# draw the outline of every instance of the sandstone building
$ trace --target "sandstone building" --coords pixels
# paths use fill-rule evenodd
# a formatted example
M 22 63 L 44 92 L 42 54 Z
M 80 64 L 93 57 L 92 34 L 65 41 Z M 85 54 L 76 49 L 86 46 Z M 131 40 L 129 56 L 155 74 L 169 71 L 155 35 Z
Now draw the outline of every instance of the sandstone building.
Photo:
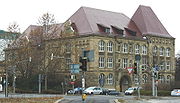
M 107 88 L 114 88 L 120 91 L 124 91 L 128 87 L 137 85 L 137 74 L 129 73 L 127 69 L 134 67 L 134 63 L 137 62 L 135 56 L 139 54 L 141 58 L 139 62 L 140 74 L 141 80 L 141 84 L 143 85 L 151 83 L 152 68 L 158 67 L 160 76 L 159 83 L 169 85 L 173 83 L 175 78 L 175 38 L 170 35 L 150 7 L 140 5 L 132 17 L 130 18 L 123 14 L 109 11 L 102 10 L 86 7 L 82 7 L 75 12 L 65 23 L 57 25 L 57 31 L 48 37 L 43 42 L 38 44 L 37 39 L 35 45 L 38 47 L 43 47 L 40 49 L 36 49 L 36 54 L 39 50 L 44 55 L 41 63 L 37 64 L 38 66 L 33 65 L 31 68 L 44 68 L 43 71 L 51 71 L 55 70 L 55 73 L 59 75 L 59 78 L 67 77 L 68 79 L 71 74 L 70 71 L 70 64 L 79 64 L 79 57 L 84 55 L 88 57 L 89 61 L 88 63 L 87 70 L 85 73 L 86 82 L 86 86 L 99 86 Z M 29 33 L 35 30 L 35 28 L 40 28 L 37 26 L 31 26 L 24 32 L 24 37 L 27 36 L 31 39 L 33 39 L 31 34 Z M 37 55 L 33 56 L 35 49 L 32 49 L 30 45 L 31 50 L 30 54 L 32 58 L 32 62 L 36 59 Z M 76 74 L 76 81 L 81 81 L 81 71 L 80 74 Z

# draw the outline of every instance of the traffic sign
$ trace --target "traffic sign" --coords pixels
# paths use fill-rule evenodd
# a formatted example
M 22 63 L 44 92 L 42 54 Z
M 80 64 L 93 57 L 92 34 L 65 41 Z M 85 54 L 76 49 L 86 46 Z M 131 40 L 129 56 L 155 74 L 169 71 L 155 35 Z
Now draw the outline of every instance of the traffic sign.
M 79 66 L 80 68 L 79 64 L 70 64 L 70 70 L 72 74 L 79 73 Z
M 127 69 L 129 74 L 131 74 L 133 71 L 134 67 L 129 67 L 125 68 Z

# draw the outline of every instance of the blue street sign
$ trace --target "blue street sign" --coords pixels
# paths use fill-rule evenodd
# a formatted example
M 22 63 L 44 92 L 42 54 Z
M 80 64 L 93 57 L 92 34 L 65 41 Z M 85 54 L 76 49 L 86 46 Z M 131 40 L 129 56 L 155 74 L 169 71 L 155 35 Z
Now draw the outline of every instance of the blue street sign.
M 70 64 L 70 70 L 72 74 L 79 73 L 79 66 L 80 68 L 79 64 Z

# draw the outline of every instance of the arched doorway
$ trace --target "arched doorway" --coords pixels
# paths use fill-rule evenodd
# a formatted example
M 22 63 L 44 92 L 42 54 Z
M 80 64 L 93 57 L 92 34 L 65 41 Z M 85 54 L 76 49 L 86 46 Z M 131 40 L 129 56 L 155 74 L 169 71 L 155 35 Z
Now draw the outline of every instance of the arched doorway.
M 127 75 L 125 75 L 121 77 L 120 82 L 120 91 L 124 91 L 132 85 L 132 83 L 130 77 Z

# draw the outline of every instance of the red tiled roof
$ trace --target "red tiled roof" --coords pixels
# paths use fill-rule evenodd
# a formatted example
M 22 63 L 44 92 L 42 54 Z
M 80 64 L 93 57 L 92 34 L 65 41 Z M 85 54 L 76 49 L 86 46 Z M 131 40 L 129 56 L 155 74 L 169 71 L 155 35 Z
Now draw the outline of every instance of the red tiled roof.
M 137 35 L 140 36 L 141 36 L 139 31 L 134 22 L 132 22 L 130 18 L 129 18 L 125 15 L 121 13 L 119 13 L 108 11 L 102 10 L 86 7 L 81 7 L 76 13 L 69 18 L 73 23 L 75 23 L 78 30 L 79 35 L 92 34 L 96 34 L 100 33 L 99 30 L 97 23 L 98 24 L 104 25 L 106 27 L 111 28 L 110 31 L 111 32 L 112 32 L 112 28 L 111 26 L 117 27 L 123 30 L 125 30 L 125 28 L 128 28 L 133 30 L 140 34 Z M 127 35 L 125 36 L 129 36 L 131 35 Z
M 135 22 L 140 31 L 143 35 L 151 35 L 165 37 L 173 38 L 168 32 L 162 24 L 156 15 L 150 7 L 146 6 L 143 6 L 141 4 L 134 14 L 131 19 Z

